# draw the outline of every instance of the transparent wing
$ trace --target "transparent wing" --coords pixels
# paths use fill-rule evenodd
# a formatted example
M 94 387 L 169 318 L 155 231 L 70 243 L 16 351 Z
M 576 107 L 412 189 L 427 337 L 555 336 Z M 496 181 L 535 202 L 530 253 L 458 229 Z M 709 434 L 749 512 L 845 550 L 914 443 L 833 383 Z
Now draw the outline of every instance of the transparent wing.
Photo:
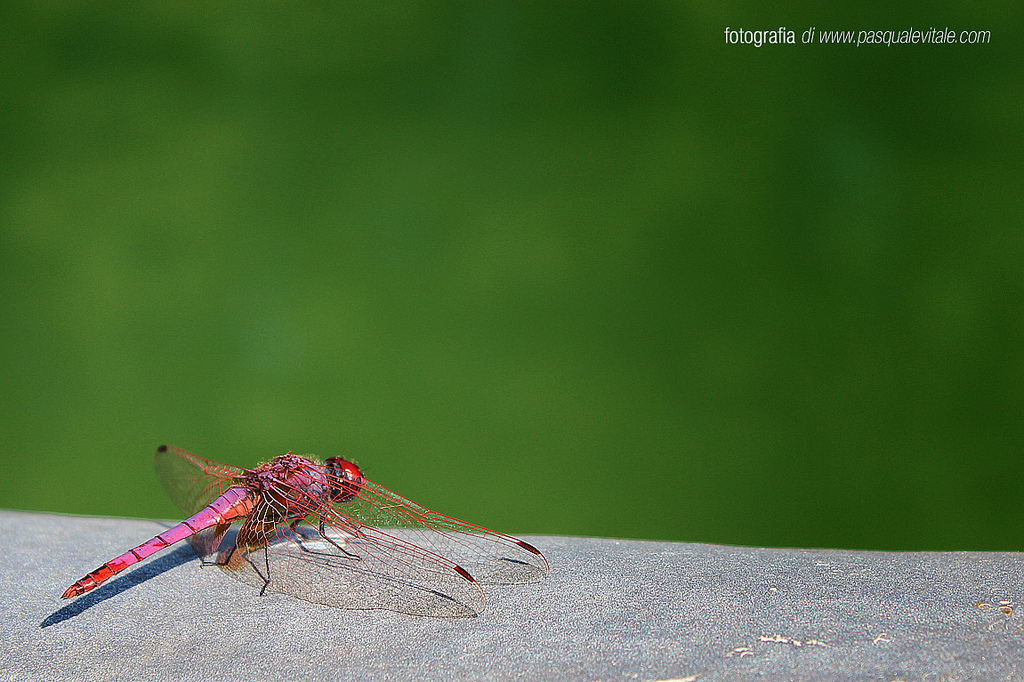
M 172 500 L 187 516 L 191 516 L 207 506 L 234 484 L 234 479 L 246 471 L 240 468 L 204 459 L 176 447 L 164 445 L 158 448 L 155 457 L 155 467 L 158 478 Z M 215 552 L 222 538 L 216 527 L 211 527 L 195 533 L 189 537 L 189 543 L 199 555 L 205 557 Z
M 336 505 L 331 519 L 336 525 L 351 526 L 361 535 L 382 538 L 398 538 L 417 545 L 433 554 L 442 556 L 465 569 L 480 583 L 509 584 L 536 582 L 545 579 L 550 573 L 548 562 L 537 549 L 522 540 L 434 512 L 368 480 L 350 501 Z
M 539 581 L 548 575 L 550 566 L 538 550 L 521 540 L 433 512 L 364 479 L 359 488 L 347 487 L 354 495 L 345 502 L 332 504 L 279 482 L 274 504 L 262 498 L 255 506 L 240 531 L 242 546 L 262 545 L 250 550 L 229 550 L 219 558 L 231 575 L 240 581 L 315 603 L 344 608 L 363 609 L 381 608 L 411 614 L 447 617 L 476 615 L 485 607 L 485 597 L 479 583 L 519 583 Z M 329 477 L 321 465 L 309 464 Z M 303 518 L 312 525 L 297 525 Z M 280 503 L 288 499 L 286 510 Z
M 424 551 L 417 546 L 397 538 L 350 534 L 325 525 L 323 535 L 314 527 L 298 527 L 296 532 L 282 524 L 276 536 L 267 546 L 245 553 L 237 550 L 223 567 L 231 576 L 260 590 L 265 589 L 290 595 L 314 603 L 349 609 L 385 609 L 408 614 L 438 617 L 463 617 L 476 615 L 484 609 L 485 597 L 480 585 L 449 561 Z
M 245 472 L 243 469 L 201 458 L 186 451 L 170 446 L 160 446 L 155 456 L 155 467 L 158 478 L 172 500 L 186 515 L 191 516 L 205 507 L 231 487 L 235 478 Z

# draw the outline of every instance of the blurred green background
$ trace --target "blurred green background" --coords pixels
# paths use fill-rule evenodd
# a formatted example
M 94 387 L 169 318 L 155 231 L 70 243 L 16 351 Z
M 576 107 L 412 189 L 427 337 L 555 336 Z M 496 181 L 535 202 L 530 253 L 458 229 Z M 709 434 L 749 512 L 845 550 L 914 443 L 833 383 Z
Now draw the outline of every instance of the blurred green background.
M 152 453 L 164 441 L 216 460 L 249 467 L 287 450 L 353 458 L 373 480 L 440 511 L 504 531 L 770 545 L 897 549 L 1024 549 L 1021 454 L 1024 443 L 1024 64 L 1022 4 L 950 2 L 826 9 L 826 3 L 597 2 L 331 2 L 327 3 L 7 3 L 0 13 L 0 437 L 0 507 L 84 514 L 179 518 L 154 476 Z M 799 45 L 801 31 L 948 27 L 992 31 L 990 45 L 835 46 Z M 771 29 L 781 25 L 798 31 L 796 46 L 725 45 L 724 28 Z

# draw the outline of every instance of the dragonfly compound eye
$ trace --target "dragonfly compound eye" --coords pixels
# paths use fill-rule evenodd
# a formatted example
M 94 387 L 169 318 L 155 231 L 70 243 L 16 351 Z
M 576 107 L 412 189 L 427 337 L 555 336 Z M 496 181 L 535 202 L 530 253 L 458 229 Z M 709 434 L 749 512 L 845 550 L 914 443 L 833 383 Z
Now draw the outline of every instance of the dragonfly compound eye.
M 332 487 L 331 500 L 336 503 L 344 503 L 356 496 L 363 486 L 365 480 L 358 466 L 353 463 L 338 457 L 330 457 L 325 462 L 325 468 Z

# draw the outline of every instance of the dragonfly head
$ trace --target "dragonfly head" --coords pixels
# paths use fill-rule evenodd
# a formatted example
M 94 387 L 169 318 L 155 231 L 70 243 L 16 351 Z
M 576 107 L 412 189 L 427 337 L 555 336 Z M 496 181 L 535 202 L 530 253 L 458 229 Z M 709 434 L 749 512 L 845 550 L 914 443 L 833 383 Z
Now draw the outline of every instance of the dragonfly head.
M 333 503 L 344 503 L 355 497 L 364 485 L 365 480 L 358 466 L 353 463 L 339 457 L 330 457 L 325 462 L 325 468 L 332 488 L 331 499 Z

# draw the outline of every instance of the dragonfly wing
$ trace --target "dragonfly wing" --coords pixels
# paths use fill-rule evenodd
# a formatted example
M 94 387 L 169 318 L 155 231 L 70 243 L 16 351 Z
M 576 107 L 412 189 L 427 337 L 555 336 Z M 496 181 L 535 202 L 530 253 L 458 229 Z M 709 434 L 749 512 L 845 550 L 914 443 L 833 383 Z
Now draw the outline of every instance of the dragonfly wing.
M 325 525 L 323 536 L 314 528 L 300 526 L 297 534 L 283 524 L 274 540 L 265 547 L 247 552 L 235 551 L 223 567 L 232 577 L 244 583 L 293 596 L 309 602 L 350 609 L 384 609 L 404 613 L 437 617 L 462 617 L 477 615 L 486 606 L 483 591 L 476 582 L 451 562 L 399 538 L 365 528 L 356 533 Z
M 170 446 L 160 446 L 155 457 L 155 465 L 157 476 L 170 497 L 184 513 L 191 516 L 208 505 L 233 485 L 235 477 L 244 474 L 245 470 L 228 465 L 203 459 L 186 451 Z
M 365 483 L 351 500 L 335 505 L 335 512 L 350 526 L 369 536 L 384 536 L 419 546 L 433 554 L 444 557 L 471 573 L 477 582 L 495 584 L 511 584 L 535 582 L 545 579 L 550 573 L 549 565 L 544 557 L 535 547 L 516 538 L 436 513 L 369 481 Z
M 470 616 L 481 612 L 486 602 L 480 583 L 517 583 L 538 581 L 549 574 L 548 564 L 541 553 L 526 542 L 433 512 L 368 481 L 338 473 L 339 469 L 293 458 L 273 466 L 264 465 L 249 473 L 261 479 L 261 489 L 241 530 L 218 560 L 234 578 L 263 590 L 267 589 L 328 606 L 357 609 L 384 609 L 413 614 L 445 617 Z M 214 488 L 230 481 L 229 470 L 209 470 L 214 464 L 179 454 L 179 458 L 194 464 Z

